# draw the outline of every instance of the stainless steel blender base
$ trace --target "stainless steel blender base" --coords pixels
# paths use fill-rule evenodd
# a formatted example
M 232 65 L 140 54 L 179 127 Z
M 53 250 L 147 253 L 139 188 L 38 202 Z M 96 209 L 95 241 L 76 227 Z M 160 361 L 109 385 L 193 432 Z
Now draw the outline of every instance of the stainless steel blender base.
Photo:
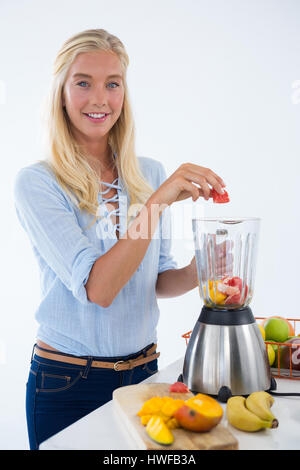
M 249 307 L 237 310 L 220 310 L 203 307 L 201 314 L 194 328 L 188 344 L 183 367 L 183 382 L 194 392 L 218 396 L 221 387 L 228 387 L 232 395 L 248 395 L 255 391 L 271 389 L 271 373 L 265 345 L 261 333 Z

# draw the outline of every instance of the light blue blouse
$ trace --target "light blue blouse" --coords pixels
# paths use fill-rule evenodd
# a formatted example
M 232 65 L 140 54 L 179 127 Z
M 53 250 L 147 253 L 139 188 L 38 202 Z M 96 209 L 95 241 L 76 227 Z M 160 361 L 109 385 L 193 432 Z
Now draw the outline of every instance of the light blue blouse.
M 117 242 L 116 229 L 122 236 L 127 230 L 127 211 L 130 205 L 130 200 L 121 178 L 117 178 L 105 191 L 99 193 L 98 199 L 99 203 L 98 214 L 105 216 L 88 228 L 94 217 L 85 211 L 81 211 L 62 188 L 48 165 L 39 161 L 20 169 L 15 177 L 14 188 L 14 199 L 17 216 L 28 237 L 39 266 L 41 294 L 41 299 L 34 316 L 39 324 L 37 338 L 62 352 L 79 356 L 121 356 L 137 352 L 152 342 L 157 343 L 157 325 L 159 318 L 159 309 L 156 298 L 155 287 L 158 274 L 164 271 L 177 268 L 177 264 L 170 253 L 171 243 L 171 216 L 169 208 L 165 209 L 160 219 L 159 224 L 142 261 L 135 273 L 106 309 L 88 300 L 85 285 L 94 262 Z M 155 191 L 167 177 L 164 168 L 159 161 L 145 157 L 138 157 L 140 169 Z M 120 217 L 118 227 L 112 224 L 111 217 L 105 203 L 118 200 L 119 206 L 114 213 Z M 114 186 L 118 194 L 108 200 L 103 196 Z

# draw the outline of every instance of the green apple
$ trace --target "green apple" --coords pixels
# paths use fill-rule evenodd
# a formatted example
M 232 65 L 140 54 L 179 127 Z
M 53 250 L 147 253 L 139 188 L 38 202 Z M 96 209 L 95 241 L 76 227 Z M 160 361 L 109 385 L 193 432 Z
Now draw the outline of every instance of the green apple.
M 266 322 L 264 326 L 266 337 L 266 341 L 271 340 L 282 343 L 286 341 L 289 335 L 289 327 L 287 323 L 283 320 L 278 318 L 271 318 L 266 321 Z

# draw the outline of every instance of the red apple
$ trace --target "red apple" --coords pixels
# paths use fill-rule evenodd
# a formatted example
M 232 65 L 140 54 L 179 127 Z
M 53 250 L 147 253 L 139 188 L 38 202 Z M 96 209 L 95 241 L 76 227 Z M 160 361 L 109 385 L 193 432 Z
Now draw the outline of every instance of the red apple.
M 280 367 L 282 368 L 289 369 L 291 364 L 292 371 L 293 370 L 295 370 L 300 371 L 300 338 L 293 338 L 285 342 L 288 346 L 282 346 L 282 349 L 280 359 Z M 288 344 L 292 344 L 289 347 Z

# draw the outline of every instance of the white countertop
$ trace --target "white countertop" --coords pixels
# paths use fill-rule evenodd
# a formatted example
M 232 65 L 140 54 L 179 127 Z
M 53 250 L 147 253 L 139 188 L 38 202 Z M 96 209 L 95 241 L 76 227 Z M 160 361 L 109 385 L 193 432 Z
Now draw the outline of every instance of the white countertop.
M 126 431 L 120 424 L 113 408 L 111 400 L 105 404 L 42 443 L 39 450 L 135 450 L 132 442 Z M 227 421 L 224 413 L 222 424 L 227 427 L 238 440 L 240 450 L 300 450 L 300 397 L 274 397 L 275 401 L 272 410 L 279 422 L 278 429 L 267 429 L 254 433 L 240 431 L 232 427 Z M 162 382 L 171 383 L 175 382 L 182 371 L 183 363 L 183 357 L 152 376 L 143 382 Z M 300 393 L 300 380 L 276 379 L 277 385 L 277 392 L 295 392 Z M 224 411 L 227 404 L 222 404 Z

